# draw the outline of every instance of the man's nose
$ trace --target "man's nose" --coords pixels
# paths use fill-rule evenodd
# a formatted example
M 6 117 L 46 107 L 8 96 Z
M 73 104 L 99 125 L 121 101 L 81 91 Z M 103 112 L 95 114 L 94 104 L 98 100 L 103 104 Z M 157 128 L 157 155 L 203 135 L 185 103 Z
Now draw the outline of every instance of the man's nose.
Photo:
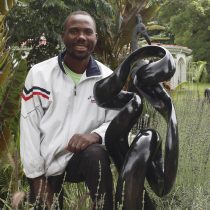
M 86 39 L 86 34 L 82 31 L 81 30 L 78 34 L 78 38 L 82 39 Z

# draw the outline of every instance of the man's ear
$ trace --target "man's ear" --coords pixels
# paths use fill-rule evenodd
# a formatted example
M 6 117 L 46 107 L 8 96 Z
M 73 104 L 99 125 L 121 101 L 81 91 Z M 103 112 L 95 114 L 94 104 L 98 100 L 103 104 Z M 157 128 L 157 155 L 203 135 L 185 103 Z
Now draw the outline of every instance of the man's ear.
M 62 41 L 64 38 L 64 32 L 63 30 L 60 34 Z
M 95 33 L 95 37 L 96 37 L 95 43 L 97 44 L 98 39 L 98 35 L 99 34 Z

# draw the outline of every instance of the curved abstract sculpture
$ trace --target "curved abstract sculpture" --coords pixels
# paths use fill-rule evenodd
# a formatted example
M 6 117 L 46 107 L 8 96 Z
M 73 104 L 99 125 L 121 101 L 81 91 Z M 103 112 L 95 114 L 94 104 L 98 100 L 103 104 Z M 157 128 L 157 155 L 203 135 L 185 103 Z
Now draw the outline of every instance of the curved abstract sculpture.
M 176 116 L 174 107 L 170 97 L 164 89 L 160 82 L 168 80 L 172 77 L 175 71 L 175 65 L 172 56 L 167 49 L 159 46 L 147 46 L 137 50 L 130 54 L 114 72 L 108 77 L 97 82 L 94 87 L 94 95 L 98 105 L 105 108 L 121 110 L 118 114 L 111 122 L 106 132 L 105 139 L 105 143 L 108 151 L 116 167 L 119 174 L 115 198 L 115 207 L 117 210 L 120 203 L 123 207 L 122 210 L 137 210 L 142 209 L 142 203 L 144 188 L 144 182 L 146 177 L 152 189 L 158 196 L 163 196 L 170 192 L 175 180 L 178 166 L 178 133 Z M 128 143 L 128 134 L 141 115 L 143 106 L 142 99 L 143 97 L 150 102 L 153 107 L 163 116 L 167 123 L 167 132 L 165 144 L 165 154 L 163 163 L 162 156 L 161 140 L 158 133 L 152 129 L 140 129 L 130 147 Z M 138 61 L 149 57 L 159 57 L 158 61 L 148 63 L 140 67 L 135 67 L 135 71 L 132 82 L 136 92 L 128 92 L 122 90 L 125 83 L 132 69 L 133 64 Z

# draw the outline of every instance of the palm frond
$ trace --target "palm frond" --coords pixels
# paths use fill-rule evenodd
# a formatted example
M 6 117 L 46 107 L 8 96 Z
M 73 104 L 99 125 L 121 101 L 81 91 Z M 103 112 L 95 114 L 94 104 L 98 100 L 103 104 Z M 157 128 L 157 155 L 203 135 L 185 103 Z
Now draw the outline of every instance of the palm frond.
M 0 14 L 6 15 L 8 12 L 13 6 L 16 2 L 15 0 L 1 0 L 0 7 Z
M 131 39 L 132 32 L 135 25 L 135 18 L 136 16 L 142 9 L 148 1 L 149 0 L 144 0 L 140 1 L 135 1 L 135 3 L 131 2 L 128 1 L 126 5 L 125 6 L 124 13 L 121 15 L 123 16 L 122 21 L 120 28 L 116 37 L 116 44 L 115 48 L 121 50 L 123 46 L 129 43 Z
M 23 61 L 20 61 L 18 65 L 13 69 L 13 65 L 12 60 L 11 53 L 9 49 L 6 49 L 7 33 L 6 35 L 5 29 L 2 25 L 3 25 L 4 18 L 1 18 L 1 30 L 0 36 L 4 38 L 1 39 L 0 47 L 1 45 L 0 52 L 0 107 L 0 142 L 1 147 L 0 148 L 0 152 L 4 151 L 11 137 L 12 132 L 11 131 L 11 122 L 15 117 L 18 112 L 19 108 L 19 101 L 20 89 L 21 91 L 23 81 L 25 77 L 27 67 L 26 66 L 26 62 L 22 60 Z
M 3 97 L 3 99 L 0 106 L 0 121 L 2 121 L 12 119 L 16 116 L 17 112 L 18 112 L 19 106 L 20 93 L 22 89 L 24 80 L 26 75 L 27 69 L 27 64 L 25 60 L 21 60 L 17 66 L 15 68 L 9 81 Z

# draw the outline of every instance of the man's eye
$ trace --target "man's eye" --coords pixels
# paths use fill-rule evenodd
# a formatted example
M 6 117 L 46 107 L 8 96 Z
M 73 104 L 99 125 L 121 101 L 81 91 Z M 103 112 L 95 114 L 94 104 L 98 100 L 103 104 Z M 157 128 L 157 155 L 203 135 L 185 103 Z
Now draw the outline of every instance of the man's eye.
M 73 35 L 74 35 L 78 34 L 78 30 L 70 30 L 69 33 Z
M 93 31 L 91 30 L 85 30 L 84 33 L 89 36 L 93 34 Z
M 83 30 L 71 29 L 70 31 L 69 29 L 69 34 L 73 35 L 77 35 L 82 34 L 86 36 L 90 36 L 94 34 L 93 30 L 87 29 L 88 30 Z

